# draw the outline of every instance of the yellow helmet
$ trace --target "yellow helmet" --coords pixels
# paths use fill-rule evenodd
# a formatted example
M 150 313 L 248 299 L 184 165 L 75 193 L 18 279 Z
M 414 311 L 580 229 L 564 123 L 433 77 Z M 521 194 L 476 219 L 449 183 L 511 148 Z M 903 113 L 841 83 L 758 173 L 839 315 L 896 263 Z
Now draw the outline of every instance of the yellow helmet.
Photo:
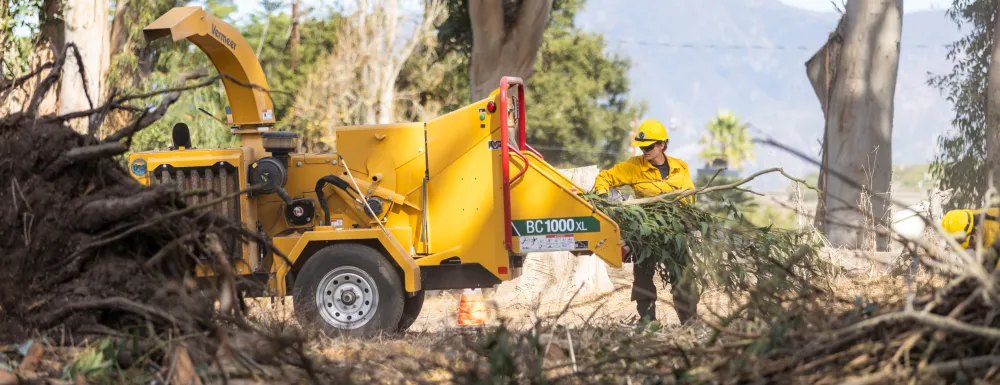
M 665 141 L 669 139 L 665 125 L 654 119 L 647 119 L 640 124 L 637 136 L 633 140 L 632 145 L 640 147 L 651 145 L 658 141 Z
M 959 209 L 950 211 L 943 216 L 941 224 L 943 229 L 950 235 L 956 238 L 960 243 L 963 248 L 968 248 L 970 239 L 973 232 L 973 226 L 974 220 L 972 211 L 967 209 Z

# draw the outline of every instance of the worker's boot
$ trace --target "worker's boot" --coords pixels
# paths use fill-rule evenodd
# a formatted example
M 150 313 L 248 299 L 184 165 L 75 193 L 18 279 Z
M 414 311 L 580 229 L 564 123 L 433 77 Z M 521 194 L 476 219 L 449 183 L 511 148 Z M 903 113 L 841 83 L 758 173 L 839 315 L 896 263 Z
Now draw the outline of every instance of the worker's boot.
M 695 320 L 699 320 L 697 309 L 700 296 L 697 284 L 693 280 L 687 279 L 671 286 L 671 293 L 673 298 L 675 310 L 681 324 L 686 324 L 690 321 Z
M 640 323 L 656 321 L 655 301 L 645 300 L 640 299 L 636 301 L 637 305 L 637 311 L 639 315 L 640 319 Z

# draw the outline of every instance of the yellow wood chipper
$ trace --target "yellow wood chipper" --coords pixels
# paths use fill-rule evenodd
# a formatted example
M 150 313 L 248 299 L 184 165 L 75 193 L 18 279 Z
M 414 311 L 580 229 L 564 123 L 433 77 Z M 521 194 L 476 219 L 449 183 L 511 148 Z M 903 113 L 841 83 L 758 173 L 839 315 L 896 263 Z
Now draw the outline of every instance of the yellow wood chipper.
M 296 133 L 276 130 L 273 104 L 263 70 L 251 47 L 235 28 L 195 6 L 174 8 L 143 29 L 147 41 L 169 36 L 175 41 L 187 39 L 206 53 L 221 75 L 228 101 L 227 122 L 240 140 L 240 147 L 217 149 L 192 148 L 186 124 L 174 125 L 174 144 L 168 150 L 131 153 L 128 160 L 131 175 L 145 185 L 176 183 L 187 189 L 207 189 L 226 196 L 256 185 L 256 190 L 210 208 L 257 233 L 284 256 L 275 255 L 266 244 L 228 239 L 224 246 L 238 275 L 251 283 L 238 288 L 248 297 L 291 297 L 298 322 L 351 336 L 406 330 L 419 315 L 426 291 L 490 287 L 517 277 L 527 252 L 569 251 L 578 255 L 594 253 L 613 267 L 621 267 L 623 243 L 619 226 L 577 194 L 581 189 L 546 162 L 541 155 L 525 143 L 524 82 L 507 76 L 489 97 L 427 122 L 337 127 L 335 153 L 299 153 Z M 201 278 L 217 276 L 208 261 L 201 262 L 196 273 Z M 209 197 L 187 196 L 188 204 L 205 203 Z

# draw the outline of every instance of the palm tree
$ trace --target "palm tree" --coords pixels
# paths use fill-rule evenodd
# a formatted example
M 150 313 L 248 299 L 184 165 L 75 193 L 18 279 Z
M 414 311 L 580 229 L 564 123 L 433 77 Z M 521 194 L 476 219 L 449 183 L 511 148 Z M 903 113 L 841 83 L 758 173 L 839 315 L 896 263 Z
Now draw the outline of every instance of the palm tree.
M 745 124 L 730 111 L 722 111 L 706 125 L 707 132 L 701 139 L 699 143 L 705 147 L 700 155 L 700 159 L 710 162 L 719 158 L 724 159 L 730 168 L 739 170 L 745 162 L 753 160 L 754 154 L 754 148 Z

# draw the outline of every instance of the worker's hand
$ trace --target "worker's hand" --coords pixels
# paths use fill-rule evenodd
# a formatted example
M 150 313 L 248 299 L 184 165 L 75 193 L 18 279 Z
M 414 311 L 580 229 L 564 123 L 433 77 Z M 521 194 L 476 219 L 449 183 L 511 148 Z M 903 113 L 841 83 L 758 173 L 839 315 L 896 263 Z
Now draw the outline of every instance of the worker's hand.
M 619 202 L 623 201 L 623 197 L 620 191 L 614 189 L 609 190 L 610 196 L 608 199 L 611 202 Z

